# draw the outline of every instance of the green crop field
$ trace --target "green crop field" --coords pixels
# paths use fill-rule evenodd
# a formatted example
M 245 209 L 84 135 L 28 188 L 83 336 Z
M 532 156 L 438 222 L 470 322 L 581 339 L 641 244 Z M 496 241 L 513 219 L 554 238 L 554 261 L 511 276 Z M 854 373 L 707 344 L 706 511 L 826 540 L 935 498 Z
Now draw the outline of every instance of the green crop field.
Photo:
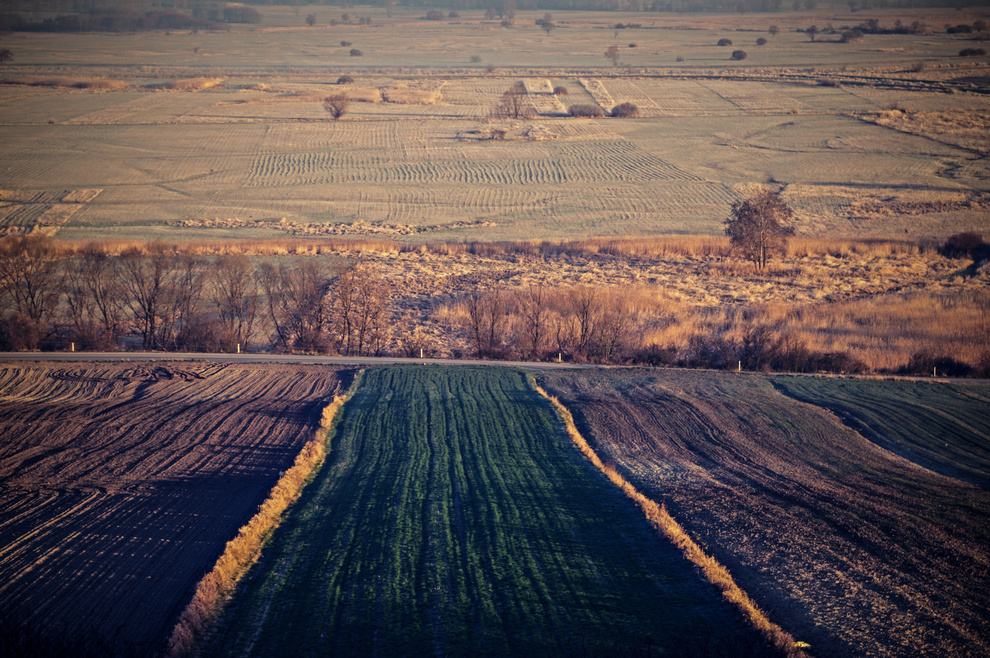
M 367 373 L 338 421 L 325 465 L 265 549 L 261 559 L 239 588 L 205 647 L 205 655 L 559 655 L 765 655 L 767 650 L 739 616 L 645 521 L 638 509 L 583 459 L 565 435 L 551 407 L 529 387 L 522 372 L 506 369 L 415 368 L 380 368 Z
M 962 384 L 956 385 L 920 382 L 884 382 L 838 379 L 817 379 L 783 377 L 773 379 L 774 386 L 783 393 L 802 401 L 825 407 L 834 412 L 850 427 L 881 446 L 935 472 L 971 482 L 985 489 L 990 485 L 990 393 L 987 387 Z

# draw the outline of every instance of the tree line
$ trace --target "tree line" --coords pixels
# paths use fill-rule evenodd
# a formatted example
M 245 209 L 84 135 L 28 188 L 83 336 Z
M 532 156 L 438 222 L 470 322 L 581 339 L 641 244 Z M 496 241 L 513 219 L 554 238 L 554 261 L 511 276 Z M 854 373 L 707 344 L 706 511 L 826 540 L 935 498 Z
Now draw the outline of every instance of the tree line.
M 208 257 L 182 252 L 174 246 L 158 242 L 112 255 L 98 246 L 88 246 L 70 254 L 63 254 L 50 239 L 38 236 L 17 236 L 0 240 L 0 350 L 64 349 L 109 350 L 131 347 L 147 350 L 231 352 L 256 348 L 350 354 L 381 354 L 385 347 L 390 318 L 388 285 L 366 268 L 315 258 L 254 260 L 243 254 Z

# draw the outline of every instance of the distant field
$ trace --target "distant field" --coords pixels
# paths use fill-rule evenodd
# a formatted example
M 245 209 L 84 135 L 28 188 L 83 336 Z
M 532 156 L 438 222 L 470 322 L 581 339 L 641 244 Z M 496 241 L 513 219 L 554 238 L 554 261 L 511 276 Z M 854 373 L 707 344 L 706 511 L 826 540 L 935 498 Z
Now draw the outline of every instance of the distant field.
M 225 544 L 252 515 L 318 425 L 321 410 L 351 377 L 328 368 L 266 365 L 131 364 L 3 365 L 0 369 L 0 608 L 0 654 L 12 650 L 12 622 L 23 622 L 40 635 L 39 655 L 71 655 L 70 646 L 84 649 L 82 655 L 158 655 L 199 580 L 213 565 Z
M 768 655 L 753 631 L 743 627 L 740 615 L 702 580 L 672 545 L 661 539 L 632 504 L 584 460 L 564 434 L 551 408 L 530 389 L 522 372 L 505 369 L 432 368 L 414 367 L 369 370 L 342 413 L 324 468 L 268 544 L 257 567 L 245 579 L 204 649 L 205 655 L 278 656 L 288 646 L 298 655 L 636 655 L 725 656 Z
M 895 382 L 854 382 L 693 372 L 633 370 L 602 372 L 543 373 L 538 378 L 572 410 L 581 429 L 603 460 L 611 460 L 647 495 L 664 502 L 689 533 L 729 568 L 739 584 L 791 634 L 811 644 L 815 656 L 884 655 L 983 655 L 990 649 L 990 622 L 987 618 L 990 564 L 990 494 L 984 486 L 974 486 L 918 466 L 959 473 L 985 483 L 985 454 L 990 440 L 985 421 L 988 387 L 982 384 L 949 386 Z M 843 417 L 864 433 L 853 432 L 822 407 L 837 409 L 841 404 Z M 776 389 L 813 403 L 799 402 Z
M 81 35 L 14 34 L 8 41 L 16 59 L 4 67 L 0 92 L 0 131 L 5 169 L 0 198 L 0 231 L 38 230 L 69 239 L 244 237 L 324 234 L 354 223 L 431 229 L 401 240 L 493 240 L 677 233 L 718 233 L 732 203 L 761 183 L 785 184 L 784 196 L 798 213 L 800 234 L 935 236 L 986 228 L 985 196 L 990 190 L 986 148 L 919 123 L 873 122 L 891 108 L 938 113 L 957 123 L 990 111 L 990 96 L 954 79 L 985 75 L 985 60 L 955 56 L 968 43 L 955 35 L 868 35 L 859 43 L 841 44 L 824 35 L 815 42 L 796 30 L 813 23 L 855 24 L 864 19 L 852 14 L 799 14 L 689 18 L 647 14 L 558 12 L 549 37 L 532 22 L 543 12 L 521 12 L 510 30 L 467 10 L 457 21 L 422 21 L 419 12 L 400 7 L 391 19 L 380 8 L 348 8 L 350 18 L 372 17 L 372 25 L 328 25 L 342 16 L 316 7 L 317 25 L 310 29 L 288 8 L 262 8 L 264 23 L 220 33 Z M 517 80 L 525 82 L 536 117 L 524 120 L 492 120 L 489 115 L 502 93 Z M 641 108 L 639 119 L 571 119 L 563 116 L 572 103 L 596 103 L 606 110 L 627 100 Z M 319 99 L 341 89 L 357 98 L 339 123 L 329 122 Z M 750 54 L 744 62 L 729 62 L 729 49 L 713 45 L 725 36 Z M 910 212 L 894 213 L 855 205 L 863 200 L 910 206 Z M 884 10 L 881 22 L 912 21 L 918 13 Z M 479 130 L 508 129 L 505 141 L 481 141 Z M 609 45 L 620 45 L 622 66 L 612 66 L 603 54 Z M 344 72 L 356 78 L 353 87 L 332 84 Z M 615 23 L 639 23 L 641 28 L 614 30 Z M 565 97 L 546 93 L 559 85 L 568 88 Z M 82 191 L 87 196 L 67 203 L 64 196 Z M 768 37 L 770 23 L 779 23 L 781 34 Z M 935 16 L 920 16 L 942 32 Z M 925 64 L 921 73 L 908 71 L 919 60 Z M 953 12 L 953 22 L 973 17 Z M 828 78 L 842 86 L 820 86 Z

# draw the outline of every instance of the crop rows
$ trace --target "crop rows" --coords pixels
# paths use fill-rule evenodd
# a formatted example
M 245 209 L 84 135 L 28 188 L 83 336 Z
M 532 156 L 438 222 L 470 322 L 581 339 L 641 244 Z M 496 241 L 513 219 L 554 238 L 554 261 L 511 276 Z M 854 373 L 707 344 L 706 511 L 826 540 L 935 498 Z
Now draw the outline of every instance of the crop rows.
M 978 655 L 990 649 L 990 622 L 984 612 L 990 607 L 990 492 L 931 471 L 901 457 L 910 453 L 931 468 L 965 470 L 970 479 L 986 481 L 987 387 L 980 385 L 938 388 L 865 383 L 841 383 L 699 373 L 630 371 L 621 373 L 555 373 L 541 376 L 549 390 L 574 412 L 579 427 L 604 461 L 611 460 L 640 489 L 665 502 L 673 515 L 721 561 L 762 609 L 820 656 L 875 655 Z M 850 426 L 869 429 L 865 436 L 842 425 L 830 412 L 782 395 L 774 387 L 841 411 Z
M 152 655 L 161 648 L 199 578 L 208 571 L 225 544 L 249 518 L 316 427 L 320 410 L 338 389 L 340 381 L 332 370 L 278 366 L 180 367 L 132 365 L 93 366 L 0 366 L 0 533 L 0 610 L 50 635 L 58 628 L 58 638 L 114 639 L 141 655 Z
M 745 655 L 761 650 L 760 640 L 706 584 L 701 583 L 673 546 L 658 539 L 635 508 L 579 455 L 559 426 L 551 408 L 528 387 L 521 372 L 499 369 L 392 368 L 369 371 L 344 409 L 324 467 L 268 545 L 260 562 L 243 582 L 204 649 L 206 655 L 277 655 L 290 645 L 294 655 L 597 655 L 607 652 L 619 655 L 667 651 L 680 655 Z

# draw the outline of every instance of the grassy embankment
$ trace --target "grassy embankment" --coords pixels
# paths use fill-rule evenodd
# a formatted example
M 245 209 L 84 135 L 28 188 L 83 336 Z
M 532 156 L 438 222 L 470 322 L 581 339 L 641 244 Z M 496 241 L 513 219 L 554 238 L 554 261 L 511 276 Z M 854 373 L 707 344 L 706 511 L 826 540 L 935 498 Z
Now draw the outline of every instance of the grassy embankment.
M 564 435 L 550 406 L 535 396 L 520 372 L 497 369 L 389 368 L 369 371 L 342 414 L 327 461 L 228 606 L 206 648 L 208 655 L 278 655 L 290 647 L 293 655 L 427 655 L 563 655 L 634 654 L 665 651 L 681 655 L 766 655 L 767 645 L 715 588 L 702 580 L 674 546 L 657 538 L 638 510 L 588 464 Z

